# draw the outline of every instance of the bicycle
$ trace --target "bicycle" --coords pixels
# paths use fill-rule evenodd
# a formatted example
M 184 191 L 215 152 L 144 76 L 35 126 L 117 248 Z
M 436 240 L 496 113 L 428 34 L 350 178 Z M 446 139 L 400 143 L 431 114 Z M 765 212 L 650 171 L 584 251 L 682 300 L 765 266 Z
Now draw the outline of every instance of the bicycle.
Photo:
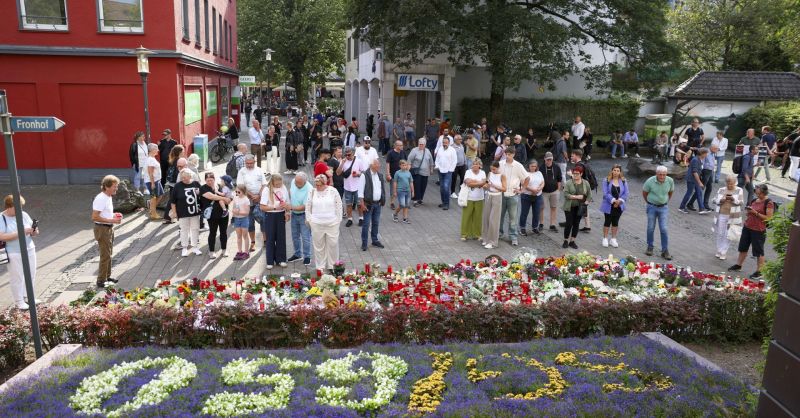
M 215 139 L 216 141 L 213 147 L 212 146 L 209 153 L 209 157 L 212 163 L 216 163 L 224 159 L 228 153 L 233 153 L 235 150 L 235 146 L 234 141 L 230 139 L 229 135 L 218 132 L 218 135 Z

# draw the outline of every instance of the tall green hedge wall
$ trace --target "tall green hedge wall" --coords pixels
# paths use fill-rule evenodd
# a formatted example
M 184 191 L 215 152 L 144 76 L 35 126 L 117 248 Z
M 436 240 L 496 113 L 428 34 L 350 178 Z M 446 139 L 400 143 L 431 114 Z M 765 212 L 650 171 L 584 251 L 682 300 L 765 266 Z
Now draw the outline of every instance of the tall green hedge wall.
M 756 129 L 757 135 L 760 135 L 760 128 L 766 125 L 771 126 L 780 139 L 787 135 L 800 125 L 800 102 L 795 101 L 784 103 L 773 103 L 762 106 L 755 107 L 746 112 L 743 117 L 747 126 Z
M 505 100 L 503 122 L 517 132 L 525 132 L 530 126 L 540 133 L 552 122 L 556 122 L 561 128 L 568 128 L 572 123 L 574 117 L 579 115 L 588 128 L 589 126 L 595 135 L 609 134 L 617 129 L 627 130 L 634 125 L 640 105 L 640 101 L 621 99 L 606 99 L 602 100 L 592 99 L 564 98 L 562 99 L 513 99 Z M 464 98 L 461 103 L 461 119 L 457 122 L 462 126 L 470 126 L 484 117 L 490 119 L 489 99 L 477 98 Z

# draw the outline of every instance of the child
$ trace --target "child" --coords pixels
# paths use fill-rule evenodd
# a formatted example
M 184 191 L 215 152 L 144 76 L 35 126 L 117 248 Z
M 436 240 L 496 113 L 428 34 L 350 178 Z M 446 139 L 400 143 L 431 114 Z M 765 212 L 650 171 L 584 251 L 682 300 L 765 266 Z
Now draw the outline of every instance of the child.
M 233 199 L 233 180 L 229 175 L 224 175 L 220 178 L 223 182 L 220 194 L 221 196 Z M 229 216 L 228 211 L 227 204 L 223 201 L 218 201 L 223 211 L 222 216 L 223 218 Z
M 237 253 L 233 260 L 244 260 L 250 257 L 246 249 L 249 247 L 249 235 L 247 230 L 249 226 L 250 201 L 246 195 L 246 188 L 244 184 L 240 184 L 236 186 L 235 196 L 231 203 L 232 205 L 233 225 L 237 235 Z
M 407 160 L 400 160 L 400 170 L 396 172 L 393 181 L 393 196 L 398 200 L 398 205 L 393 215 L 393 221 L 398 223 L 398 213 L 402 210 L 403 214 L 403 218 L 402 222 L 406 224 L 410 224 L 408 217 L 410 197 L 414 192 L 412 180 L 412 176 L 410 172 L 410 166 Z

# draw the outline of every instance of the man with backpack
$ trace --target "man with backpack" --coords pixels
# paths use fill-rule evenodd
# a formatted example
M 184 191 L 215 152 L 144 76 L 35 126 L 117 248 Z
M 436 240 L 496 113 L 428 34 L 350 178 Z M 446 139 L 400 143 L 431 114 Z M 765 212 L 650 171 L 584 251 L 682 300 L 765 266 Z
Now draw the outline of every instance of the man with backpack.
M 734 157 L 733 166 L 733 170 L 738 179 L 738 186 L 743 188 L 747 193 L 747 202 L 752 201 L 754 192 L 753 183 L 754 166 L 756 165 L 758 153 L 758 146 L 750 146 L 747 153 L 741 156 Z
M 233 156 L 228 162 L 225 169 L 226 175 L 230 176 L 233 180 L 233 184 L 235 185 L 239 170 L 244 166 L 244 158 L 246 154 L 247 150 L 247 145 L 243 143 L 237 144 L 237 149 Z

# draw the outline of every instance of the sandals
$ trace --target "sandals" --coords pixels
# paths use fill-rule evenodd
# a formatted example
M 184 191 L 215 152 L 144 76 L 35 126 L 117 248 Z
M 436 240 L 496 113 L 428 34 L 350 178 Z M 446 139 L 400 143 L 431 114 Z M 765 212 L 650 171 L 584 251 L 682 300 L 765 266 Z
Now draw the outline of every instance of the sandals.
M 250 252 L 255 252 L 256 248 L 256 247 L 255 243 L 251 243 L 251 245 L 249 251 Z

